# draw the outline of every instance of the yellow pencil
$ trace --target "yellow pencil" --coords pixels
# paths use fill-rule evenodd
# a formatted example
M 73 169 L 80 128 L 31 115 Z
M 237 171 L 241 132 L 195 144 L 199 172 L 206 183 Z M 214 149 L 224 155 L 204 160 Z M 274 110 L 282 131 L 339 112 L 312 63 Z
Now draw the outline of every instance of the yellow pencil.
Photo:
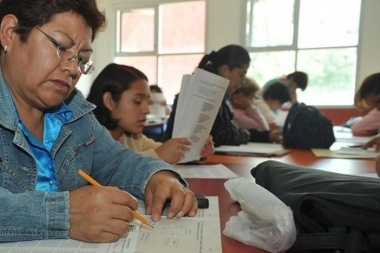
M 81 176 L 91 184 L 95 186 L 103 186 L 95 180 L 83 171 L 80 168 L 77 173 Z M 136 218 L 142 222 L 144 224 L 152 228 L 153 228 L 153 225 L 144 217 L 136 211 L 133 211 L 135 218 Z

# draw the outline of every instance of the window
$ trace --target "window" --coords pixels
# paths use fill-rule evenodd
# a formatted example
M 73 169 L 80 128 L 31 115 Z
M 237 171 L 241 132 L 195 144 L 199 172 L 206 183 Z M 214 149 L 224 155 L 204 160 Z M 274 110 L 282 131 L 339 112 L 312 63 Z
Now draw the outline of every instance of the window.
M 297 94 L 300 101 L 313 105 L 352 105 L 355 91 L 357 64 L 357 55 L 359 43 L 359 31 L 361 0 L 335 0 L 331 1 L 311 0 L 247 0 L 246 46 L 250 53 L 252 60 L 248 75 L 254 78 L 262 87 L 267 81 L 276 77 L 290 73 L 296 70 L 307 72 L 309 76 L 308 86 L 306 90 Z
M 150 84 L 158 84 L 162 89 L 167 101 L 171 104 L 174 99 L 174 95 L 179 92 L 183 75 L 192 73 L 205 53 L 206 1 L 184 1 L 165 3 L 160 2 L 160 4 L 141 7 L 130 7 L 118 10 L 118 42 L 116 56 L 114 60 L 117 63 L 131 65 L 143 71 L 148 77 Z

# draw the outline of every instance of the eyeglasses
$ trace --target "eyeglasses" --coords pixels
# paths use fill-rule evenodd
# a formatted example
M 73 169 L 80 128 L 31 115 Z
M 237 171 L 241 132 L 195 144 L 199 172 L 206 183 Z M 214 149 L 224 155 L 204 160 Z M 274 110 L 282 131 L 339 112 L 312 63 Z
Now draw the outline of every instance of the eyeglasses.
M 57 49 L 56 50 L 57 55 L 61 60 L 62 63 L 71 62 L 78 60 L 78 65 L 77 63 L 78 71 L 82 74 L 87 75 L 92 73 L 93 72 L 95 68 L 92 64 L 92 60 L 86 59 L 79 55 L 75 55 L 75 51 L 68 49 L 64 46 L 55 40 L 54 38 L 47 34 L 39 28 L 35 27 L 38 31 L 39 31 L 48 39 L 52 42 Z

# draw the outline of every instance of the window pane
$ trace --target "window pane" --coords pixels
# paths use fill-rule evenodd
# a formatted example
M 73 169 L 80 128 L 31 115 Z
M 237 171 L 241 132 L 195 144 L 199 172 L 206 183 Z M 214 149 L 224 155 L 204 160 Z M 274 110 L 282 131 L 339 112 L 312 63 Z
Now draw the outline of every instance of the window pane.
M 299 101 L 306 101 L 306 103 L 316 105 L 352 105 L 354 96 L 356 75 L 356 48 L 347 48 L 343 49 L 330 49 L 308 50 L 299 51 L 297 69 L 308 73 L 309 77 L 309 81 L 306 90 L 297 94 Z
M 155 56 L 145 56 L 141 57 L 116 57 L 114 60 L 115 63 L 127 65 L 132 66 L 138 69 L 144 73 L 148 78 L 150 84 L 156 84 L 157 82 L 157 57 Z
M 250 17 L 246 20 L 249 20 L 248 38 L 248 45 L 251 47 L 266 47 L 270 46 L 293 45 L 293 26 L 294 0 L 261 0 L 259 1 L 251 1 L 253 11 L 248 10 Z
M 132 9 L 127 12 L 121 12 L 121 52 L 135 52 L 154 51 L 154 36 L 155 16 L 155 12 L 153 8 L 148 8 L 144 9 Z
M 295 51 L 282 51 L 280 52 L 272 52 L 254 53 L 250 53 L 251 61 L 250 67 L 248 71 L 247 76 L 252 78 L 256 80 L 261 87 L 268 81 L 274 78 L 293 72 L 295 67 Z
M 189 2 L 169 4 L 162 4 L 160 7 L 160 19 L 162 23 L 159 36 L 160 42 L 159 52 L 164 54 L 171 53 L 203 53 L 205 49 L 205 22 L 206 10 L 205 1 L 195 1 L 193 2 Z
M 323 5 L 320 0 L 302 0 L 300 10 L 299 45 L 300 48 L 320 47 L 347 46 L 354 46 L 358 44 L 359 23 L 361 0 L 352 0 L 348 2 L 344 0 L 325 1 Z
M 180 90 L 183 74 L 192 74 L 203 56 L 203 54 L 197 54 L 195 55 L 187 55 L 167 56 L 163 56 L 159 58 L 161 73 L 161 81 L 159 85 L 163 90 L 163 92 L 167 100 L 168 104 L 172 104 L 174 100 L 174 97 Z

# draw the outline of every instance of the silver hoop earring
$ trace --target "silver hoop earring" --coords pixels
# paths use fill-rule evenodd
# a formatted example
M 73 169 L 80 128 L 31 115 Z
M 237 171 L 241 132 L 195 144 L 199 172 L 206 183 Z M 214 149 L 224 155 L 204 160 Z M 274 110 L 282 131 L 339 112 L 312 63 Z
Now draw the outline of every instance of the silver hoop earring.
M 5 45 L 4 48 L 4 52 L 7 52 L 7 47 L 9 46 Z

